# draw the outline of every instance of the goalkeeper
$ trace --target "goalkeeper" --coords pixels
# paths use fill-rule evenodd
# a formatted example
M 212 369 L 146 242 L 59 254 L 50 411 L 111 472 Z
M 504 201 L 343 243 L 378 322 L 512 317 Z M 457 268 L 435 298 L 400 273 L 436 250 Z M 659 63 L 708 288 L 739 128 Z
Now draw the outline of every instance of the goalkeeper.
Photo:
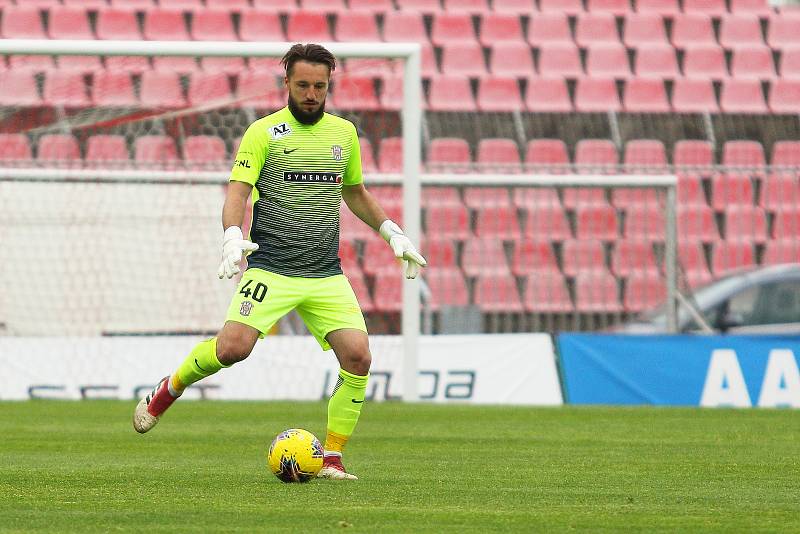
M 198 344 L 173 374 L 163 379 L 136 407 L 133 419 L 134 429 L 142 434 L 153 428 L 163 414 L 188 386 L 248 357 L 257 341 L 283 316 L 295 308 L 324 351 L 332 348 L 340 365 L 338 379 L 329 403 L 323 467 L 319 477 L 337 479 L 356 479 L 343 468 L 341 454 L 356 425 L 364 402 L 371 361 L 365 322 L 353 290 L 341 270 L 339 256 L 339 211 L 342 198 L 353 213 L 378 232 L 405 263 L 405 277 L 414 279 L 426 261 L 365 188 L 361 171 L 360 148 L 355 126 L 347 120 L 324 112 L 330 77 L 337 60 L 320 44 L 295 44 L 282 58 L 288 95 L 288 106 L 251 124 L 244 135 L 235 158 L 222 214 L 224 233 L 219 278 L 230 278 L 239 273 L 241 260 L 249 254 L 248 264 L 227 312 L 226 322 L 216 337 Z M 249 239 L 243 236 L 241 228 L 248 199 L 253 199 L 253 214 Z

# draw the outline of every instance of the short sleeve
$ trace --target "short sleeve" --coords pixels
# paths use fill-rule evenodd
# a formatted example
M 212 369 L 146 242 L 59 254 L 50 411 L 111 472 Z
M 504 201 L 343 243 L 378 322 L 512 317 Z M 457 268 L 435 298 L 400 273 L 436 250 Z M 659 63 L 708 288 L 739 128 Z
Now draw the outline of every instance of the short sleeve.
M 343 185 L 355 185 L 363 182 L 361 156 L 359 139 L 355 127 L 352 127 L 352 139 L 350 155 L 343 179 Z
M 263 124 L 256 122 L 251 125 L 246 131 L 238 148 L 230 177 L 230 181 L 239 181 L 255 185 L 258 179 L 269 149 L 269 138 Z

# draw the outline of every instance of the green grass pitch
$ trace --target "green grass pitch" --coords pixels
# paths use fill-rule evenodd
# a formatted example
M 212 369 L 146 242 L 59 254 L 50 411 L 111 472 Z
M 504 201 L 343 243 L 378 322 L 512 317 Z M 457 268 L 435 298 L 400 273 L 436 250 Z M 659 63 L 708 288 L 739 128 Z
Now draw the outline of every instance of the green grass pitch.
M 106 401 L 68 402 L 35 401 L 0 404 L 0 532 L 406 532 L 552 532 L 556 531 L 721 532 L 797 532 L 800 528 L 800 426 L 797 411 L 574 407 L 552 408 L 492 407 L 368 403 L 345 456 L 346 465 L 362 479 L 355 482 L 316 480 L 306 484 L 283 484 L 266 470 L 265 453 L 274 435 L 287 427 L 304 427 L 324 438 L 325 403 L 178 402 L 150 434 L 136 435 L 130 423 L 134 402 Z

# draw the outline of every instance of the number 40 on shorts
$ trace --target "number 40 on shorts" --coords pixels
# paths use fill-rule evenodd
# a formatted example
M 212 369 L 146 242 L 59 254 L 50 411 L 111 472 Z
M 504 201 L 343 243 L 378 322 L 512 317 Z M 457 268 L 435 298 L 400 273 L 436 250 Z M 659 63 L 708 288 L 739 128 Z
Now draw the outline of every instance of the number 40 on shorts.
M 255 283 L 255 285 L 251 290 L 250 286 L 253 285 L 253 280 L 248 280 L 242 287 L 239 292 L 239 294 L 243 294 L 245 298 L 250 298 L 257 302 L 262 302 L 266 295 L 267 289 L 266 285 L 260 282 Z

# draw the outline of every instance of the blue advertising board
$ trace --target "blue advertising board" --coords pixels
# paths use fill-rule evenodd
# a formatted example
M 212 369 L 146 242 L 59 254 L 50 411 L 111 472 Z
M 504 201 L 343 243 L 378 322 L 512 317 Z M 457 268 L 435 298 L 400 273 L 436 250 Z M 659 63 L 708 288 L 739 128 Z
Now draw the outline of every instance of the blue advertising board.
M 561 334 L 557 340 L 564 390 L 565 402 L 572 404 L 590 404 L 720 406 L 800 407 L 800 375 L 797 358 L 800 353 L 800 336 L 728 336 L 648 335 Z

